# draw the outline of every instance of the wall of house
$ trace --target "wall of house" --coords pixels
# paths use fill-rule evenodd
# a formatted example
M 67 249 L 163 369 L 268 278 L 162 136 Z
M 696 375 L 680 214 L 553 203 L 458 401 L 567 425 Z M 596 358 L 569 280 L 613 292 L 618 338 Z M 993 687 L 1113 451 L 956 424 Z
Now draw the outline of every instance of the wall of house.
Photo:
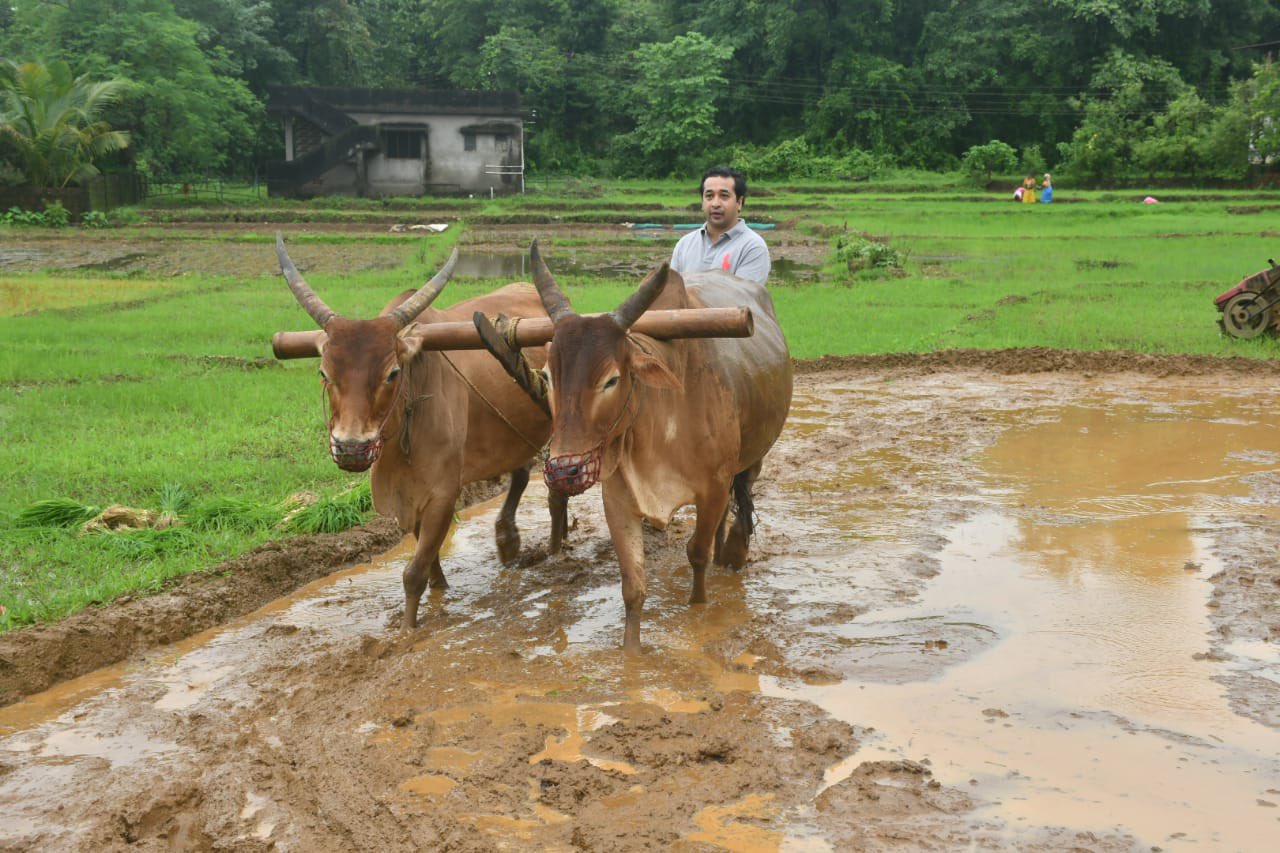
M 520 119 L 509 115 L 468 114 L 464 115 L 432 115 L 427 120 L 427 141 L 424 147 L 425 162 L 387 158 L 380 153 L 370 155 L 366 161 L 370 195 L 416 195 L 426 193 L 452 193 L 489 194 L 491 186 L 496 195 L 521 191 L 520 175 L 486 175 L 486 166 L 504 165 L 508 167 L 519 167 L 521 154 L 519 133 L 509 134 L 506 146 L 495 146 L 494 134 L 477 134 L 475 151 L 466 151 L 462 128 L 490 122 L 509 122 L 519 129 Z M 351 111 L 350 115 L 362 124 L 405 125 L 422 124 L 424 117 L 420 114 L 370 113 Z

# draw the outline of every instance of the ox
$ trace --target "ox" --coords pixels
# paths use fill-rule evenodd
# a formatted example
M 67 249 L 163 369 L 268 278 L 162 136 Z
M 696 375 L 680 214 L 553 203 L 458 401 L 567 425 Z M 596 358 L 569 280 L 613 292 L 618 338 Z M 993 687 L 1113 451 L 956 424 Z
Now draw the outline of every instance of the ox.
M 513 284 L 441 311 L 429 307 L 449 279 L 457 254 L 421 289 L 400 294 L 372 321 L 338 317 L 309 287 L 287 255 L 282 239 L 277 235 L 277 251 L 284 276 L 296 299 L 323 330 L 317 341 L 324 394 L 331 413 L 328 419 L 330 454 L 339 467 L 350 472 L 371 469 L 371 490 L 376 510 L 396 518 L 401 528 L 417 537 L 416 551 L 402 573 L 405 593 L 404 627 L 415 628 L 420 600 L 426 588 L 448 587 L 438 555 L 464 484 L 511 473 L 510 488 L 494 527 L 501 561 L 509 564 L 519 553 L 520 539 L 513 515 L 529 479 L 528 465 L 540 452 L 550 432 L 550 419 L 504 372 L 499 364 L 482 351 L 437 352 L 423 349 L 414 329 L 438 321 L 469 321 L 475 311 L 532 317 L 543 314 L 536 291 L 529 284 Z M 549 497 L 552 519 L 550 553 L 558 552 L 567 528 L 567 498 L 557 493 Z M 537 366 L 545 359 L 544 347 L 529 350 Z
M 575 314 L 543 262 L 535 241 L 531 249 L 535 285 L 555 328 L 547 359 L 554 430 L 543 476 L 553 492 L 576 495 L 600 481 L 609 533 L 619 560 L 625 613 L 624 652 L 639 653 L 641 612 L 646 595 L 642 521 L 663 530 L 679 507 L 694 504 L 697 523 L 685 549 L 694 573 L 690 603 L 705 603 L 705 572 L 709 559 L 738 569 L 744 565 L 753 528 L 751 489 L 766 453 L 781 433 L 792 394 L 792 371 L 788 350 L 765 287 L 721 272 L 691 273 L 686 278 L 662 264 L 611 314 L 589 317 Z M 748 305 L 755 318 L 755 332 L 750 338 L 711 338 L 662 341 L 627 331 L 646 310 L 733 306 Z M 731 493 L 737 508 L 732 526 L 725 532 Z

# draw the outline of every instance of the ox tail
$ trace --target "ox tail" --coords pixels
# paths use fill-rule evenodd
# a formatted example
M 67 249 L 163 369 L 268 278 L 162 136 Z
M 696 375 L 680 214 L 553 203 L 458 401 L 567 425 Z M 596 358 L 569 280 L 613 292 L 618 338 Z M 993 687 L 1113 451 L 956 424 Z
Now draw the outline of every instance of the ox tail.
M 742 524 L 742 531 L 748 540 L 754 532 L 754 506 L 751 489 L 754 478 L 752 469 L 747 469 L 735 475 L 732 484 L 732 495 L 735 506 L 735 523 Z

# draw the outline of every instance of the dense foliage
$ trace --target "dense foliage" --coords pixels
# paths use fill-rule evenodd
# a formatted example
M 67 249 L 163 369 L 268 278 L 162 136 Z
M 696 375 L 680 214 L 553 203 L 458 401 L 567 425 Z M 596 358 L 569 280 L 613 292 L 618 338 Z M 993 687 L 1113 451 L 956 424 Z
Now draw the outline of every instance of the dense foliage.
M 886 166 L 953 169 L 972 148 L 1000 142 L 1017 152 L 1019 169 L 1068 171 L 1080 180 L 1163 177 L 1236 180 L 1280 150 L 1280 84 L 1268 52 L 1280 49 L 1280 3 L 1275 0 L 968 0 L 883 0 L 874 4 L 824 0 L 491 0 L 12 0 L 0 14 L 0 54 L 20 63 L 65 61 L 92 80 L 130 80 L 129 94 L 109 115 L 112 125 L 132 133 L 138 166 L 157 176 L 252 174 L 279 151 L 278 131 L 262 110 L 267 85 L 276 83 L 390 87 L 513 89 L 521 92 L 528 117 L 528 157 L 531 171 L 662 175 L 683 174 L 708 160 L 738 157 L 812 178 L 871 173 Z

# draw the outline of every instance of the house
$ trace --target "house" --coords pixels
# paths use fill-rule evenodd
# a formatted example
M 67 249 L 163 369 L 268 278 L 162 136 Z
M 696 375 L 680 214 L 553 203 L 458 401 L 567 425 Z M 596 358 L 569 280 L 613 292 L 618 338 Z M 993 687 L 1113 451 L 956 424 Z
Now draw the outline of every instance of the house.
M 282 118 L 284 129 L 284 161 L 268 164 L 267 181 L 271 194 L 283 196 L 350 195 L 363 197 L 478 194 L 509 194 L 523 191 L 523 130 L 519 94 L 512 92 L 324 87 L 270 87 L 268 93 L 267 111 Z

